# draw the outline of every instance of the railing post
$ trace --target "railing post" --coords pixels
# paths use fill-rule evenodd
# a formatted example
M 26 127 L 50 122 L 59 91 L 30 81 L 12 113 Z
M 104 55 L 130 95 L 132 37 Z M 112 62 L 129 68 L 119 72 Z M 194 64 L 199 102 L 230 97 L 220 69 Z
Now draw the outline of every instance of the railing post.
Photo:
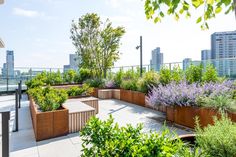
M 20 100 L 21 96 L 20 85 L 20 83 L 18 83 L 18 96 L 19 94 L 18 99 L 18 105 L 20 109 L 21 107 L 21 98 Z
M 19 98 L 21 101 L 22 97 L 22 80 L 20 80 L 19 87 Z
M 19 100 L 17 99 L 19 99 L 18 90 L 17 88 L 15 91 L 15 128 L 14 132 L 17 132 L 18 130 L 18 121 L 19 123 L 18 118 L 18 104 Z
M 1 113 L 2 115 L 2 157 L 9 157 L 9 125 L 10 115 L 10 111 L 6 111 Z

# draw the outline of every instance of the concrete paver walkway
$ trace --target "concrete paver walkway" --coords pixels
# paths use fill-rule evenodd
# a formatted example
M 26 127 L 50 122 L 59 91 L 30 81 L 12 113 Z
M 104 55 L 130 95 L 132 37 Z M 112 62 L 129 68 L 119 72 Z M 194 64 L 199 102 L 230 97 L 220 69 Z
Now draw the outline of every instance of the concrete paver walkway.
M 31 118 L 28 104 L 29 102 L 24 98 L 22 101 L 22 107 L 19 111 L 19 132 L 11 133 L 10 140 L 10 152 L 11 157 L 77 157 L 81 155 L 82 143 L 79 133 L 70 134 L 66 136 L 56 138 L 37 142 L 35 140 L 34 134 L 32 126 Z M 114 118 L 115 122 L 122 126 L 127 124 L 136 125 L 139 123 L 143 123 L 144 128 L 144 132 L 152 130 L 159 131 L 163 124 L 156 119 L 163 119 L 164 115 L 160 112 L 121 101 L 112 99 L 110 100 L 99 100 L 99 114 L 96 116 L 104 120 L 108 118 L 110 113 Z M 183 130 L 171 127 L 172 131 L 174 129 L 179 134 L 185 134 L 190 132 Z

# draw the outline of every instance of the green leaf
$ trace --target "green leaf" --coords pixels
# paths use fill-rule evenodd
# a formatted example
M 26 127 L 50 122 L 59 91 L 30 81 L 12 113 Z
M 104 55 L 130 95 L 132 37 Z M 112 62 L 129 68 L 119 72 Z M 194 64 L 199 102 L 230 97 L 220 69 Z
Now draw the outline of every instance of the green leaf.
M 202 17 L 199 17 L 196 22 L 196 23 L 200 23 L 202 21 Z
M 220 6 L 215 9 L 215 13 L 219 13 L 223 10 L 222 9 Z
M 164 14 L 161 10 L 160 15 L 163 19 L 164 15 Z
M 181 14 L 183 14 L 184 10 L 185 9 L 180 9 L 179 12 Z
M 214 4 L 214 0 L 207 0 L 207 4 L 213 5 Z
M 162 20 L 158 17 L 157 16 L 154 20 L 154 23 L 160 22 Z
M 175 14 L 175 20 L 178 21 L 179 20 L 179 16 L 176 12 Z
M 201 1 L 199 0 L 192 0 L 192 3 L 195 8 L 197 8 L 201 5 Z

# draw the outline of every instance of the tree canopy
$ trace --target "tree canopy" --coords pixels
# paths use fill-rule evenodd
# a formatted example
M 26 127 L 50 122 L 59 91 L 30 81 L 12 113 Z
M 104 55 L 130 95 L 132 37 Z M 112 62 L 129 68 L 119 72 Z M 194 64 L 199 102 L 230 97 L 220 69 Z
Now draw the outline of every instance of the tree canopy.
M 187 18 L 191 17 L 191 13 L 194 9 L 199 10 L 200 14 L 196 19 L 196 23 L 200 23 L 202 29 L 208 29 L 209 27 L 207 21 L 212 18 L 216 17 L 217 14 L 222 13 L 228 14 L 229 13 L 233 11 L 235 11 L 235 17 L 236 15 L 236 0 L 145 0 L 145 12 L 147 19 L 153 19 L 154 23 L 161 22 L 162 19 L 167 15 L 172 15 L 177 20 L 181 17 L 179 16 L 184 16 Z
M 96 76 L 102 76 L 106 77 L 107 70 L 113 66 L 115 61 L 119 60 L 119 50 L 121 37 L 124 35 L 125 31 L 124 27 L 113 27 L 111 22 L 108 19 L 103 23 L 98 15 L 94 13 L 89 13 L 81 17 L 80 17 L 78 21 L 72 21 L 71 36 L 72 41 L 77 50 L 77 54 L 81 57 L 81 67 L 90 69 L 95 71 Z

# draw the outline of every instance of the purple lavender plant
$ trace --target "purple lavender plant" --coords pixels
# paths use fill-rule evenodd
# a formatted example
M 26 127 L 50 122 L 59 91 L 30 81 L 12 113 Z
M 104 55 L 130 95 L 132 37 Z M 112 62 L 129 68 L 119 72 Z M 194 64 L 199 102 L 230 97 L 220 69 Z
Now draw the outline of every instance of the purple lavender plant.
M 166 105 L 191 106 L 196 106 L 197 104 L 196 99 L 200 96 L 208 96 L 224 94 L 231 91 L 231 90 L 235 88 L 232 81 L 226 81 L 222 83 L 208 83 L 201 85 L 196 83 L 190 84 L 189 84 L 184 81 L 183 81 L 178 84 L 179 83 L 171 82 L 172 83 L 165 85 L 167 86 L 159 85 L 159 87 L 154 87 L 151 91 L 148 96 L 148 100 L 150 104 L 154 106 L 162 105 Z
M 106 80 L 105 83 L 105 88 L 115 88 L 115 82 L 112 80 Z

